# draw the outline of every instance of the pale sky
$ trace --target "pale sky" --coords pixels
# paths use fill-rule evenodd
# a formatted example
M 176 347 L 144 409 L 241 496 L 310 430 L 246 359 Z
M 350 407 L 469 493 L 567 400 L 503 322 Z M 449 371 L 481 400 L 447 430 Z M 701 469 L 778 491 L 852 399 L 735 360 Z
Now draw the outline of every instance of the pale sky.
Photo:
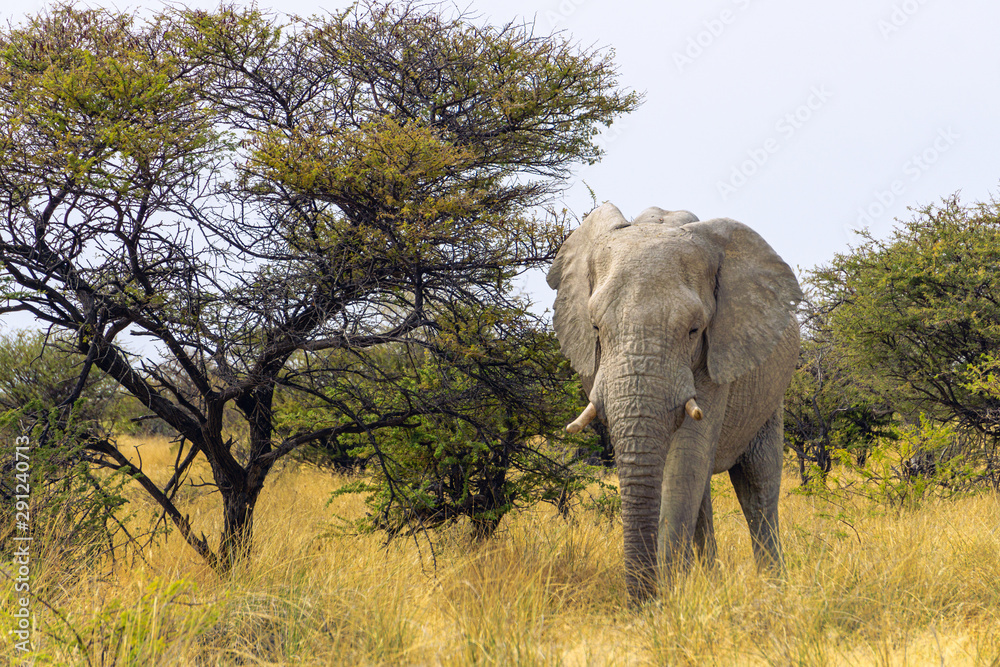
M 758 230 L 793 268 L 812 269 L 856 241 L 850 230 L 867 225 L 877 236 L 887 236 L 895 218 L 909 218 L 907 207 L 932 203 L 960 189 L 964 201 L 984 200 L 999 192 L 1000 167 L 1000 4 L 976 0 L 843 0 L 822 3 L 799 0 L 712 0 L 704 2 L 616 0 L 463 0 L 458 4 L 498 24 L 519 17 L 535 19 L 539 33 L 562 30 L 580 44 L 614 48 L 622 84 L 646 93 L 644 105 L 614 125 L 603 139 L 607 154 L 600 164 L 578 170 L 564 204 L 580 215 L 592 207 L 584 181 L 601 201 L 612 201 L 630 218 L 649 206 L 691 210 L 702 219 L 732 217 Z M 261 0 L 260 7 L 305 14 L 345 7 L 349 3 L 288 0 L 272 4 Z M 3 0 L 0 20 L 13 20 L 42 6 L 36 0 Z M 550 307 L 554 297 L 540 274 L 526 280 L 527 290 L 539 308 Z M 122 2 L 117 7 L 155 6 L 157 2 Z M 214 7 L 216 2 L 191 1 L 190 6 Z

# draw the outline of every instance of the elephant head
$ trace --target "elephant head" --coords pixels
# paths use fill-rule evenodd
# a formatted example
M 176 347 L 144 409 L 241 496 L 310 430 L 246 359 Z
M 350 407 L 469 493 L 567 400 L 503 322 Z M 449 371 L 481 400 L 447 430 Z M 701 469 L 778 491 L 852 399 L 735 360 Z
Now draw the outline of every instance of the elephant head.
M 692 511 L 696 517 L 707 478 L 711 475 L 731 384 L 765 364 L 793 324 L 795 305 L 803 297 L 793 272 L 758 234 L 745 225 L 729 219 L 700 220 L 689 212 L 648 208 L 630 224 L 610 202 L 592 211 L 562 245 L 548 275 L 548 284 L 557 291 L 553 322 L 562 350 L 580 376 L 591 403 L 569 430 L 579 429 L 595 415 L 607 424 L 612 437 L 621 485 L 627 584 L 633 601 L 650 595 L 657 574 L 657 534 L 663 551 L 679 548 L 693 540 Z M 673 437 L 682 426 L 701 435 L 683 439 Z

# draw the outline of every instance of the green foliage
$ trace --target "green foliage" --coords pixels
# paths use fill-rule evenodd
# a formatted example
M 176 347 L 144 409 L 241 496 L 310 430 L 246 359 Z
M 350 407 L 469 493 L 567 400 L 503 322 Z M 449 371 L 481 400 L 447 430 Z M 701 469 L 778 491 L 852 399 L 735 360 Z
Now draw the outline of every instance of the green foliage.
M 22 440 L 12 436 L 0 438 L 0 460 L 2 467 L 0 518 L 0 550 L 9 554 L 17 546 L 12 538 L 25 534 L 26 528 L 34 536 L 47 536 L 51 555 L 60 558 L 68 576 L 98 554 L 124 555 L 122 547 L 136 546 L 127 532 L 128 541 L 116 540 L 123 528 L 121 510 L 126 501 L 122 491 L 129 478 L 123 474 L 95 475 L 84 450 L 92 435 L 93 423 L 86 419 L 88 399 L 79 399 L 67 422 L 59 418 L 62 411 L 53 408 L 39 420 L 40 404 L 36 402 L 0 414 L 0 428 L 12 432 L 17 424 L 31 423 L 34 427 L 21 431 Z M 16 445 L 23 445 L 26 449 L 17 450 Z
M 816 477 L 821 478 L 831 471 L 835 459 L 849 453 L 859 465 L 863 465 L 875 439 L 894 439 L 894 413 L 885 401 L 873 393 L 866 378 L 855 373 L 842 348 L 833 341 L 826 312 L 811 301 L 803 305 L 805 320 L 798 364 L 784 398 L 784 431 L 786 444 L 796 455 L 803 484 Z
M 65 343 L 42 332 L 21 331 L 0 336 L 0 471 L 0 531 L 3 551 L 10 551 L 14 544 L 8 539 L 17 535 L 16 520 L 25 520 L 33 533 L 48 535 L 66 558 L 67 568 L 77 558 L 112 548 L 114 535 L 121 526 L 113 515 L 125 502 L 120 492 L 126 479 L 119 475 L 101 477 L 94 474 L 86 459 L 85 444 L 100 430 L 107 406 L 117 401 L 114 383 L 95 374 L 86 381 L 78 393 L 79 361 L 66 350 Z M 18 444 L 28 448 L 17 452 Z
M 622 501 L 619 488 L 598 478 L 594 480 L 597 486 L 597 495 L 591 494 L 583 503 L 584 508 L 592 512 L 599 520 L 611 523 L 621 520 Z
M 814 281 L 822 300 L 832 306 L 830 324 L 834 338 L 859 376 L 869 374 L 873 391 L 891 401 L 896 411 L 913 416 L 921 412 L 941 421 L 957 420 L 962 426 L 994 432 L 995 428 L 990 417 L 1000 405 L 990 394 L 970 389 L 985 355 L 994 353 L 1000 344 L 1000 283 L 992 267 L 1000 263 L 1000 204 L 993 202 L 962 206 L 956 196 L 918 211 L 916 216 L 896 229 L 888 241 L 880 241 L 863 231 L 863 243 L 848 254 L 837 255 L 831 265 L 816 272 Z
M 356 525 L 365 530 L 380 529 L 392 534 L 453 523 L 463 517 L 471 520 L 475 536 L 488 537 L 509 510 L 548 501 L 566 512 L 572 498 L 592 477 L 589 466 L 571 463 L 574 451 L 586 445 L 593 436 L 566 436 L 561 429 L 579 411 L 579 392 L 551 333 L 529 329 L 511 331 L 508 327 L 521 324 L 510 313 L 474 318 L 467 312 L 425 343 L 433 349 L 401 348 L 380 360 L 380 375 L 361 380 L 360 368 L 349 386 L 327 387 L 326 392 L 341 399 L 351 396 L 354 411 L 370 410 L 374 414 L 405 414 L 407 406 L 420 405 L 422 413 L 381 431 L 340 435 L 336 450 L 370 462 L 364 478 L 350 482 L 337 493 L 364 493 L 371 512 Z M 307 405 L 296 399 L 279 402 L 278 413 L 285 429 L 305 421 L 312 427 L 336 418 L 337 413 L 317 403 Z
M 838 470 L 827 475 L 823 484 L 809 483 L 800 488 L 802 492 L 828 495 L 859 494 L 880 505 L 913 510 L 929 498 L 948 498 L 976 491 L 984 480 L 982 461 L 968 454 L 978 449 L 966 441 L 967 436 L 953 425 L 938 423 L 921 416 L 918 424 L 900 426 L 892 438 L 879 438 L 869 443 L 869 453 L 863 464 L 859 464 L 846 450 L 836 450 L 833 454 L 839 465 Z
M 29 425 L 46 419 L 49 411 L 58 407 L 71 397 L 79 378 L 80 359 L 73 354 L 72 342 L 58 335 L 50 337 L 46 332 L 22 330 L 0 335 L 0 412 L 17 411 L 18 417 Z M 96 374 L 87 380 L 81 395 L 87 399 L 77 410 L 76 421 L 99 422 L 107 407 L 115 400 L 115 383 Z M 13 414 L 6 419 L 11 422 L 9 432 L 19 436 L 21 428 L 13 424 Z
M 990 202 L 963 206 L 955 195 L 938 206 L 926 206 L 882 241 L 863 231 L 861 245 L 835 257 L 830 266 L 818 268 L 808 280 L 815 290 L 801 365 L 787 397 L 786 428 L 791 446 L 802 454 L 820 444 L 827 463 L 816 467 L 820 475 L 828 471 L 833 460 L 847 461 L 849 452 L 855 454 L 856 471 L 869 491 L 894 504 L 908 504 L 931 494 L 948 494 L 978 486 L 998 486 L 1000 467 L 997 444 L 1000 408 L 994 352 L 1000 344 L 1000 284 L 991 268 L 1000 261 L 1000 203 Z
M 59 407 L 70 398 L 80 379 L 82 360 L 74 351 L 74 340 L 64 335 L 28 330 L 16 330 L 8 334 L 0 334 L 0 412 L 11 411 L 6 418 L 8 437 L 15 437 L 38 422 L 47 420 L 52 409 Z M 75 423 L 118 433 L 163 433 L 167 427 L 161 420 L 155 419 L 135 398 L 122 391 L 112 379 L 100 373 L 89 373 L 81 392 L 82 400 L 76 406 Z M 6 427 L 0 426 L 1 433 Z
M 192 162 L 211 153 L 215 142 L 208 115 L 196 108 L 193 97 L 198 82 L 184 75 L 182 65 L 168 46 L 165 26 L 155 23 L 139 26 L 132 15 L 101 10 L 78 10 L 69 5 L 58 5 L 49 13 L 31 17 L 25 24 L 0 33 L 0 111 L 3 121 L 0 133 L 0 159 L 13 163 L 3 174 L 17 200 L 28 203 L 49 189 L 60 193 L 71 182 L 79 192 L 101 191 L 110 203 L 137 201 L 161 194 L 151 192 L 163 182 L 188 169 Z

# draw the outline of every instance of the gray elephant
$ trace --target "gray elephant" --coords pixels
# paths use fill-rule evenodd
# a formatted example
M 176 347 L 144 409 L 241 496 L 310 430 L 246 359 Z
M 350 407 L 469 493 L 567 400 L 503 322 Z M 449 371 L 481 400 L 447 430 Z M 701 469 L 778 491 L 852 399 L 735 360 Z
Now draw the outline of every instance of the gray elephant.
M 779 541 L 777 508 L 782 466 L 782 397 L 795 368 L 799 347 L 799 329 L 794 310 L 803 297 L 793 271 L 758 234 L 745 225 L 729 219 L 700 220 L 689 212 L 649 208 L 630 223 L 610 202 L 592 211 L 562 245 L 548 275 L 548 284 L 557 291 L 553 322 L 562 350 L 580 376 L 591 403 L 567 429 L 575 433 L 596 416 L 609 426 L 620 479 L 627 589 L 632 603 L 640 602 L 654 593 L 659 566 L 687 566 L 695 545 L 706 560 L 715 560 L 715 543 L 710 492 L 712 474 L 728 471 L 749 526 L 757 563 L 781 571 L 783 564 Z

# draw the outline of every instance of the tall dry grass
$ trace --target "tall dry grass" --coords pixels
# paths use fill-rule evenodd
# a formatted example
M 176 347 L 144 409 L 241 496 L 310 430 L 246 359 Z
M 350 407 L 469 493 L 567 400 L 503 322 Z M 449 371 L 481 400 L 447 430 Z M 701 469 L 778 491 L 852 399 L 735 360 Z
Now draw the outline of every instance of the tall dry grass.
M 386 546 L 378 535 L 344 535 L 334 516 L 356 516 L 365 509 L 359 498 L 341 496 L 328 506 L 329 493 L 342 481 L 321 471 L 288 467 L 269 480 L 258 504 L 255 557 L 226 580 L 219 580 L 174 533 L 161 538 L 131 563 L 73 562 L 47 550 L 44 534 L 34 544 L 36 663 L 40 665 L 991 665 L 1000 665 L 1000 498 L 994 495 L 928 502 L 916 510 L 896 511 L 858 500 L 834 502 L 787 492 L 797 484 L 789 478 L 781 505 L 787 576 L 783 583 L 771 581 L 754 570 L 746 525 L 725 476 L 714 480 L 719 561 L 714 568 L 697 567 L 657 600 L 636 612 L 625 606 L 620 526 L 582 508 L 569 523 L 544 508 L 506 519 L 494 541 L 474 545 L 458 530 L 441 535 L 433 549 L 426 542 L 400 539 Z M 183 503 L 197 530 L 213 535 L 219 530 L 218 499 L 203 488 L 187 487 Z M 164 475 L 173 459 L 166 441 L 140 446 L 144 466 Z M 135 491 L 132 522 L 141 526 L 156 511 Z M 0 627 L 0 654 L 12 656 L 8 627 Z M 6 578 L 0 584 L 5 602 L 15 596 Z M 6 606 L 1 625 L 11 622 Z

